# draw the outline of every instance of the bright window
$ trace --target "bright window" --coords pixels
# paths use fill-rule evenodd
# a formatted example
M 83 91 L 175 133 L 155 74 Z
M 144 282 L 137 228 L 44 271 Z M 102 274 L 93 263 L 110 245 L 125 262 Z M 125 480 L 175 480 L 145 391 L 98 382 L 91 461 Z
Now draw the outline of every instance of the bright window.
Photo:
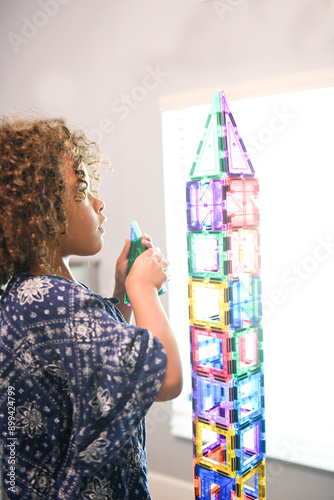
M 232 101 L 226 96 L 240 134 L 245 143 L 260 183 L 262 276 L 263 287 L 264 367 L 265 373 L 267 452 L 270 457 L 334 471 L 334 429 L 332 416 L 334 412 L 334 326 L 332 322 L 334 267 L 334 170 L 333 149 L 334 125 L 332 112 L 334 108 L 334 87 Z M 173 404 L 172 431 L 174 435 L 191 438 L 191 388 L 187 290 L 187 261 L 185 183 L 193 161 L 211 103 L 205 105 L 165 111 L 162 116 L 163 133 L 165 199 L 167 238 L 167 252 L 171 265 L 172 278 L 169 284 L 169 309 L 172 325 L 177 335 L 183 358 L 185 386 L 182 394 Z

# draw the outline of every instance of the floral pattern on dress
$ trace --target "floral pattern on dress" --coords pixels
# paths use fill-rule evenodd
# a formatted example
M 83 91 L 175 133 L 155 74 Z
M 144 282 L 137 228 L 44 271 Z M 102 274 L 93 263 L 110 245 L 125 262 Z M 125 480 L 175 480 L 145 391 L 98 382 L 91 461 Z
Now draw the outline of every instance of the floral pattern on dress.
M 71 329 L 71 333 L 73 337 L 77 340 L 81 342 L 89 342 L 92 337 L 99 336 L 101 332 L 101 328 L 87 312 L 80 310 L 74 315 L 72 324 Z
M 34 363 L 34 358 L 32 354 L 31 349 L 26 347 L 27 346 L 22 346 L 17 352 L 17 362 L 21 363 L 23 367 L 28 368 L 30 368 Z
M 22 283 L 22 285 L 18 288 L 17 292 L 19 300 L 21 306 L 26 303 L 31 304 L 35 301 L 39 302 L 43 302 L 45 296 L 53 286 L 48 277 L 44 276 L 39 276 L 35 278 L 31 278 Z
M 44 367 L 46 371 L 55 376 L 60 378 L 61 380 L 62 389 L 68 391 L 68 393 L 70 388 L 68 376 L 65 370 L 61 365 L 55 364 L 49 364 Z
M 90 335 L 92 332 L 92 330 L 89 325 L 84 323 L 81 323 L 73 327 L 72 332 L 74 336 L 79 340 L 77 341 L 89 341 L 90 339 Z
M 89 405 L 93 407 L 97 419 L 106 416 L 111 409 L 115 403 L 114 399 L 111 397 L 109 389 L 103 389 L 102 387 L 98 387 L 96 395 L 90 402 L 89 400 Z
M 31 403 L 27 402 L 26 404 L 17 408 L 17 415 L 16 426 L 22 429 L 24 433 L 28 434 L 28 436 L 32 438 L 36 435 L 41 434 L 47 430 L 46 427 L 45 422 L 43 422 L 41 412 L 37 409 L 36 402 L 34 401 Z
M 110 482 L 105 479 L 101 480 L 99 477 L 95 476 L 92 481 L 89 485 L 88 489 L 82 493 L 82 500 L 112 500 L 113 498 L 112 496 L 113 492 L 110 486 Z
M 103 432 L 100 437 L 95 440 L 83 451 L 78 456 L 83 459 L 86 463 L 95 462 L 101 462 L 107 452 L 107 448 L 110 443 L 110 441 L 106 438 L 107 432 Z

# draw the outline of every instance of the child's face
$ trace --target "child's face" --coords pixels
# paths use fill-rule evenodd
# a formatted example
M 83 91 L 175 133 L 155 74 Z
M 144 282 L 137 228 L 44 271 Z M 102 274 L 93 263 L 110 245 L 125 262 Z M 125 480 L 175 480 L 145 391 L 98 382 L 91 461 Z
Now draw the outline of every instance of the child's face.
M 104 229 L 102 225 L 107 218 L 102 212 L 104 208 L 104 203 L 90 192 L 89 177 L 85 165 L 80 166 L 85 173 L 85 180 L 87 184 L 86 194 L 85 198 L 80 201 L 75 201 L 74 197 L 78 197 L 84 185 L 73 170 L 73 166 L 68 162 L 64 176 L 67 184 L 67 197 L 65 203 L 65 207 L 68 223 L 68 227 L 65 235 L 60 236 L 61 247 L 60 249 L 62 257 L 73 255 L 84 256 L 93 255 L 102 250 Z

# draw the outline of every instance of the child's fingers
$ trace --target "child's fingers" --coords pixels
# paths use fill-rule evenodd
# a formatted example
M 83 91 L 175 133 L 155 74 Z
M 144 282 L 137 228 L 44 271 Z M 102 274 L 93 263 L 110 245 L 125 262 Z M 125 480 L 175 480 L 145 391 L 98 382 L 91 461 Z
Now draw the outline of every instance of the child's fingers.
M 164 269 L 164 270 L 166 277 L 166 283 L 170 281 L 171 276 L 170 272 L 166 269 Z
M 156 247 L 154 247 L 152 248 L 153 252 L 152 256 L 153 256 L 155 261 L 158 262 L 162 261 L 164 258 L 163 254 L 161 252 L 160 248 Z
M 157 263 L 161 263 L 163 265 L 161 266 L 164 270 L 165 266 L 168 267 L 169 263 L 165 258 L 161 251 L 159 247 L 151 247 L 151 248 L 147 250 L 150 250 L 149 255 L 151 255 Z
M 169 277 L 168 268 L 169 262 L 161 252 L 159 248 L 150 247 L 137 257 L 127 277 L 127 286 L 130 287 L 135 283 L 148 284 L 152 285 L 159 290 L 168 281 Z
M 166 281 L 169 281 L 170 277 L 169 269 L 169 262 L 164 256 L 161 252 L 159 248 L 153 248 L 153 257 L 156 262 L 159 263 L 162 270 L 166 275 Z
M 116 282 L 124 284 L 126 279 L 128 263 L 128 256 L 131 244 L 130 240 L 126 238 L 124 246 L 116 262 L 115 277 Z
M 161 262 L 163 271 L 166 275 L 166 281 L 169 281 L 170 277 L 169 264 L 170 264 L 168 260 L 165 259 L 162 263 Z
M 169 267 L 170 263 L 166 258 L 162 263 L 162 267 L 165 272 L 168 272 Z
M 164 256 L 161 252 L 160 248 L 156 247 L 152 247 L 145 251 L 145 253 L 157 263 L 159 263 L 160 266 L 163 271 L 167 270 L 168 266 L 169 266 L 169 262 Z
M 131 241 L 127 238 L 126 238 L 124 246 L 119 257 L 120 260 L 126 260 L 128 257 L 129 249 L 130 251 Z
M 143 233 L 141 237 L 141 241 L 143 245 L 147 248 L 151 248 L 153 247 L 152 238 L 148 235 L 145 233 Z
M 162 261 L 161 262 L 162 272 L 164 273 L 165 277 L 164 283 L 166 284 L 166 283 L 170 281 L 170 277 L 171 277 L 169 269 L 169 261 L 165 259 Z

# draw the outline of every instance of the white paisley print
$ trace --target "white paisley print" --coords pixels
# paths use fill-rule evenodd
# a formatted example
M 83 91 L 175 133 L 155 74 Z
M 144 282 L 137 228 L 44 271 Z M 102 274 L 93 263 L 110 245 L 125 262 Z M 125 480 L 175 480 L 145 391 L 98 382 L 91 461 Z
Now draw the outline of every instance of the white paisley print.
M 48 277 L 38 277 L 29 279 L 22 283 L 22 284 L 17 291 L 18 296 L 20 305 L 24 305 L 25 303 L 32 304 L 34 301 L 43 302 L 45 296 L 48 292 L 52 285 Z
M 101 481 L 98 477 L 94 477 L 87 490 L 83 492 L 82 497 L 85 500 L 112 500 L 112 491 L 110 487 L 110 483 L 105 480 L 105 479 Z
M 98 419 L 108 414 L 114 404 L 114 400 L 111 396 L 108 388 L 104 389 L 102 387 L 98 387 L 96 395 L 89 403 L 94 409 L 96 413 L 96 418 Z
M 27 402 L 26 404 L 17 408 L 16 422 L 16 426 L 22 429 L 23 433 L 25 433 L 32 437 L 46 431 L 46 426 L 42 419 L 42 415 L 40 411 L 39 411 L 35 402 Z
M 108 447 L 110 443 L 106 437 L 107 433 L 105 431 L 99 438 L 94 441 L 83 451 L 79 455 L 86 463 L 95 462 L 102 462 L 103 457 L 106 455 Z
M 15 397 L 15 486 L 10 484 L 10 448 L 1 446 L 1 466 L 5 489 L 9 500 L 124 500 L 150 500 L 147 477 L 147 466 L 145 448 L 145 415 L 156 397 L 165 374 L 166 356 L 162 344 L 147 331 L 127 324 L 115 305 L 117 299 L 105 299 L 89 290 L 64 278 L 49 275 L 35 276 L 20 273 L 9 283 L 0 303 L 0 382 L 0 420 L 0 437 L 2 443 L 8 443 L 11 436 L 7 421 L 8 409 L 8 386 Z

